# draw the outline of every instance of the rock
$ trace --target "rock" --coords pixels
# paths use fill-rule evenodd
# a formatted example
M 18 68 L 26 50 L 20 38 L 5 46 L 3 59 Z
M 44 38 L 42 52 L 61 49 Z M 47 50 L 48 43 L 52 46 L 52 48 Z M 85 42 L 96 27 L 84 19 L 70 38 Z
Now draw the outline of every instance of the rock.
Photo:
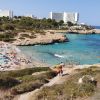
M 67 30 L 49 30 L 50 32 L 63 33 L 67 33 L 80 34 L 100 34 L 100 29 L 88 29 L 90 30 L 82 29 L 78 30 L 74 29 L 69 29 Z
M 29 38 L 25 38 L 24 40 L 20 40 L 20 42 L 18 38 L 18 40 L 16 39 L 17 40 L 13 42 L 13 44 L 18 45 L 24 46 L 27 45 L 38 45 L 39 44 L 44 45 L 56 43 L 64 42 L 68 42 L 69 41 L 67 37 L 65 35 L 56 33 L 50 34 L 52 33 L 48 32 L 44 35 L 40 34 L 36 34 L 36 38 L 31 38 L 33 39 Z M 24 34 L 30 34 L 32 33 L 28 33 L 24 32 L 26 33 L 22 32 L 24 33 L 19 33 L 19 35 Z M 19 36 L 18 35 L 18 37 L 19 37 Z

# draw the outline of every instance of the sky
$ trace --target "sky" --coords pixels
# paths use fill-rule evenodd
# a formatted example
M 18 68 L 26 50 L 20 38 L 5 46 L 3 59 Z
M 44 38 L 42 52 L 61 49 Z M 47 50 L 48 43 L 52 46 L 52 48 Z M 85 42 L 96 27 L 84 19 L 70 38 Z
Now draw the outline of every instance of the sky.
M 5 10 L 5 9 L 9 10 L 13 10 L 15 16 L 16 15 L 21 15 L 32 14 L 40 18 L 47 17 L 49 16 L 49 12 L 51 11 L 56 12 L 78 12 L 80 16 L 79 18 L 79 22 L 82 23 L 86 23 L 92 25 L 100 25 L 100 0 L 0 0 L 0 9 Z

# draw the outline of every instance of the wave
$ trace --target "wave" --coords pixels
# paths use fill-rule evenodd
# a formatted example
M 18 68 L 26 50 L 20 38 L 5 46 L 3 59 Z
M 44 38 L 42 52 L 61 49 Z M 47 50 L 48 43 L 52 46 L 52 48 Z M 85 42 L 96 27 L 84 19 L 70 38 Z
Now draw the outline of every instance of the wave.
M 61 58 L 66 58 L 62 55 L 56 54 L 53 55 L 56 57 Z

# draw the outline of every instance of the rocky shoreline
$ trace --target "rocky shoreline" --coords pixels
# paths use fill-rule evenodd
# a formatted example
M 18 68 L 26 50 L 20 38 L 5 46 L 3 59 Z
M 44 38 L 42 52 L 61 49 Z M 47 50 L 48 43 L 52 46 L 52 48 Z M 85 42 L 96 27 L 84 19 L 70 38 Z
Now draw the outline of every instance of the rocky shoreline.
M 23 46 L 36 45 L 44 45 L 57 43 L 68 42 L 69 41 L 67 37 L 65 35 L 52 32 L 47 32 L 44 34 L 36 34 L 34 38 L 24 37 L 26 38 L 22 39 L 21 40 L 20 35 L 25 34 L 23 35 L 27 34 L 25 35 L 29 35 L 32 33 L 26 32 L 23 32 L 19 33 L 19 34 L 16 38 L 16 42 L 15 40 L 12 44 L 19 46 Z
M 69 34 L 70 33 L 83 34 L 100 34 L 100 30 L 98 29 L 92 29 L 90 30 L 68 30 Z
M 67 33 L 80 34 L 100 34 L 100 29 L 96 29 L 84 30 L 77 30 L 73 29 L 75 30 L 67 29 L 69 30 L 49 30 L 50 32 L 61 33 Z

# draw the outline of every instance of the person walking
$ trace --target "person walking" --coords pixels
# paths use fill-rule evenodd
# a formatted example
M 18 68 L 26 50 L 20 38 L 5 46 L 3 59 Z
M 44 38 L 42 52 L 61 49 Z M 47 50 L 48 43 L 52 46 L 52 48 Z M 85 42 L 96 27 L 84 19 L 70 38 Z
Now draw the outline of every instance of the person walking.
M 58 67 L 59 71 L 58 75 L 59 73 L 59 76 L 61 76 L 63 75 L 63 69 L 65 65 L 62 61 L 59 65 L 59 69 Z

